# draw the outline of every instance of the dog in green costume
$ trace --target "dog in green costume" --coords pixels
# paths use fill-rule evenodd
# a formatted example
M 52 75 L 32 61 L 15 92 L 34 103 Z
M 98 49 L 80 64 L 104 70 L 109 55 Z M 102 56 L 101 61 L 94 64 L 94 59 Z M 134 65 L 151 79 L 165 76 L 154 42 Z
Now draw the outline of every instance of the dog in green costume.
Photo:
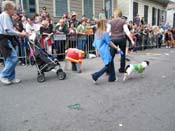
M 144 61 L 138 64 L 130 64 L 126 66 L 123 80 L 124 81 L 132 77 L 131 75 L 135 72 L 140 73 L 142 76 L 143 78 L 143 72 L 148 65 L 149 67 L 150 62 L 148 61 Z

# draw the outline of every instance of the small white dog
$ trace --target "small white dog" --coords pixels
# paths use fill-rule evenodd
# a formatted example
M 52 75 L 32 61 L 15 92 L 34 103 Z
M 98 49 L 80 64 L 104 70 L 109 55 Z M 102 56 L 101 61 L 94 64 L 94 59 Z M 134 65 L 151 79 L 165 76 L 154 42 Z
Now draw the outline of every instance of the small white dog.
M 132 74 L 135 72 L 140 73 L 143 78 L 143 72 L 146 67 L 150 65 L 148 64 L 151 62 L 147 61 L 144 61 L 138 64 L 130 64 L 126 66 L 123 80 L 124 81 L 130 78 L 132 78 Z

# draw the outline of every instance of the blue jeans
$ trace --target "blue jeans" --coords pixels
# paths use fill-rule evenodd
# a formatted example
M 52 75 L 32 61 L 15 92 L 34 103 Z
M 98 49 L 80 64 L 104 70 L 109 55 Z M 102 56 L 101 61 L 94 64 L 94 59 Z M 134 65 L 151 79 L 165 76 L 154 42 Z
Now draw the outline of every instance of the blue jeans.
M 4 62 L 5 66 L 1 73 L 0 72 L 0 77 L 6 78 L 10 80 L 16 79 L 15 78 L 15 70 L 18 60 L 18 58 L 17 53 L 15 49 L 12 45 L 10 41 L 8 41 L 9 47 L 12 49 L 11 54 L 11 55 L 6 58 L 5 58 Z
M 100 77 L 106 72 L 110 73 L 109 74 L 108 82 L 109 81 L 115 81 L 116 79 L 116 77 L 114 65 L 113 59 L 108 65 L 105 65 L 102 69 L 97 72 L 93 73 L 92 76 L 95 81 Z
M 85 52 L 86 40 L 82 40 L 78 39 L 77 48 L 81 50 L 84 50 Z

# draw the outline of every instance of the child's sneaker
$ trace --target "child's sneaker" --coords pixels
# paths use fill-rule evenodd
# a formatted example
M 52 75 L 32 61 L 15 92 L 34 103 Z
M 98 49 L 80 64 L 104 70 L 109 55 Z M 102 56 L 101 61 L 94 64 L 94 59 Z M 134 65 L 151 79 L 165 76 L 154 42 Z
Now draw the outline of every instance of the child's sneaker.
M 19 79 L 14 79 L 10 81 L 12 82 L 10 83 L 16 84 L 21 83 L 21 80 Z
M 92 77 L 93 83 L 96 84 L 97 84 L 97 79 L 95 79 L 93 74 L 91 75 Z

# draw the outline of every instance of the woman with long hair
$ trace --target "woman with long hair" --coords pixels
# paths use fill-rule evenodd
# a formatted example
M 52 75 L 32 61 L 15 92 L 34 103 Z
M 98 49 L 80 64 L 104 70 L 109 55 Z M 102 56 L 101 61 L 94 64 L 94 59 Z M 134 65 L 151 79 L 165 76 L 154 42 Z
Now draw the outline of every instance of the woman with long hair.
M 111 42 L 111 40 L 109 36 L 108 32 L 106 32 L 106 20 L 99 20 L 97 23 L 97 29 L 95 34 L 95 38 L 93 44 L 93 45 L 96 49 L 96 55 L 101 57 L 102 60 L 105 65 L 102 69 L 97 72 L 93 73 L 92 76 L 93 81 L 96 82 L 100 76 L 101 76 L 106 72 L 110 73 L 109 74 L 109 76 L 108 81 L 111 82 L 115 81 L 116 79 L 114 64 L 112 56 L 110 52 L 110 48 L 114 48 L 115 50 L 119 50 L 119 48 Z

